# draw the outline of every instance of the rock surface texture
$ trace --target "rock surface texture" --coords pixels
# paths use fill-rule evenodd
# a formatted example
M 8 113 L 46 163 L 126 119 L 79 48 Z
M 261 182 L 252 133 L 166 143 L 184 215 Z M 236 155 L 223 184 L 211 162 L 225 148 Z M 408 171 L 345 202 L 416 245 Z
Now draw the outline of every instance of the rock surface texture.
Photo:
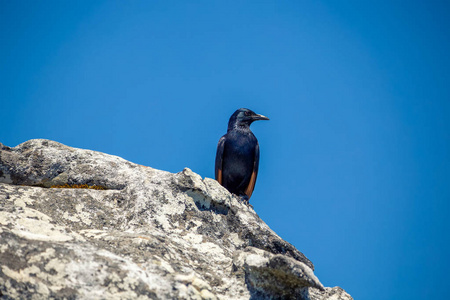
M 188 169 L 174 174 L 135 164 L 118 157 L 93 151 L 72 148 L 50 140 L 31 140 L 12 148 L 0 144 L 0 299 L 271 299 L 353 299 L 339 287 L 329 288 L 323 286 L 313 272 L 313 264 L 300 252 L 273 232 L 257 215 L 253 209 L 242 203 L 214 180 L 201 177 Z M 103 186 L 106 190 L 62 188 L 50 188 L 52 185 L 81 184 Z

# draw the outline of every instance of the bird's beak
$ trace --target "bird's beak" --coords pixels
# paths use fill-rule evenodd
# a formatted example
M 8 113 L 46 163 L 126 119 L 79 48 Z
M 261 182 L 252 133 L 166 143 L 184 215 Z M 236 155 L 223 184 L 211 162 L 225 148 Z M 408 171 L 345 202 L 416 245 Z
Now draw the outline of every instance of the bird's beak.
M 257 114 L 253 116 L 253 120 L 269 120 L 269 118 L 263 115 Z

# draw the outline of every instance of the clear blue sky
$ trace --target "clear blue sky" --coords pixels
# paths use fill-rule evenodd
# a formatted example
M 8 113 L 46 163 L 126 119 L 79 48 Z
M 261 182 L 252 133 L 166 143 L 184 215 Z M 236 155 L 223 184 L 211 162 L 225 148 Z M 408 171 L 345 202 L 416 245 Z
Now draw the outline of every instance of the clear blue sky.
M 318 276 L 325 286 L 341 286 L 357 299 L 443 299 L 448 297 L 450 238 L 450 35 L 450 8 L 445 1 L 197 1 L 29 1 L 0 1 L 0 142 L 12 147 L 32 138 L 47 138 L 70 146 L 96 150 L 120 156 L 133 162 L 172 172 L 188 167 L 205 177 L 214 177 L 214 158 L 218 139 L 225 133 L 229 116 L 238 108 L 246 107 L 272 118 L 267 122 L 257 122 L 251 126 L 261 146 L 260 172 L 251 202 L 259 215 L 282 237 L 293 244 L 314 262 Z

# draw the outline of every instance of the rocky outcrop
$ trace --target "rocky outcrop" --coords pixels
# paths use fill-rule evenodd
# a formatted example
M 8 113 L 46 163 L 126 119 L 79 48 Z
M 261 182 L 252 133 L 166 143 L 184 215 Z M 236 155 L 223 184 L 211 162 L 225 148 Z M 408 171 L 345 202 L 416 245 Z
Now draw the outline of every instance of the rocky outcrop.
M 202 178 L 188 169 L 174 174 L 135 164 L 118 157 L 97 152 L 73 148 L 48 140 L 31 140 L 12 148 L 0 144 L 0 298 L 5 299 L 215 299 L 353 299 L 339 287 L 325 288 L 313 273 L 313 264 L 297 249 L 274 233 L 257 215 L 251 207 L 247 206 L 212 179 Z M 101 186 L 105 190 L 64 188 L 51 188 L 65 185 Z

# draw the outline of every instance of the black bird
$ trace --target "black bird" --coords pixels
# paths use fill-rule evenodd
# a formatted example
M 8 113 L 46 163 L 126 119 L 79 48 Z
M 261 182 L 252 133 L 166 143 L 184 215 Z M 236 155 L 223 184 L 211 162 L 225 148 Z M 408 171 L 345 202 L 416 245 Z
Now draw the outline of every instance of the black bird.
M 270 119 L 245 108 L 242 108 L 235 111 L 232 115 L 229 120 L 227 132 L 224 136 L 222 136 L 218 143 L 215 165 L 215 177 L 218 182 L 232 193 L 242 197 L 244 201 L 248 202 L 253 192 L 257 176 L 259 163 L 259 145 L 256 138 L 250 129 L 251 123 L 257 120 L 268 120 Z

